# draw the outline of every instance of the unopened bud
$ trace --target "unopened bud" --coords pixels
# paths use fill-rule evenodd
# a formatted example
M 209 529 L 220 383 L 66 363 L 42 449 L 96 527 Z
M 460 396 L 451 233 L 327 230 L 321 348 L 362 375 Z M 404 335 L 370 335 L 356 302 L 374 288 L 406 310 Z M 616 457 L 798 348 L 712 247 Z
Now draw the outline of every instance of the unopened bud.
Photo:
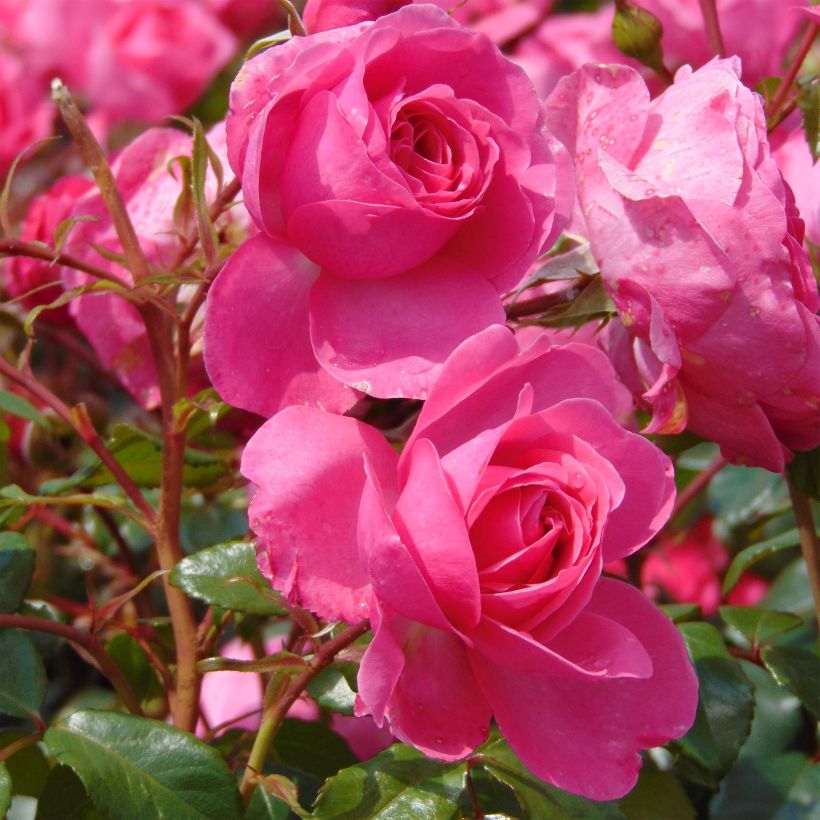
M 637 60 L 642 64 L 662 74 L 667 73 L 663 63 L 663 53 L 661 43 L 663 28 L 661 22 L 650 12 L 625 0 L 618 0 L 612 26 L 613 39 L 616 46 L 622 53 Z

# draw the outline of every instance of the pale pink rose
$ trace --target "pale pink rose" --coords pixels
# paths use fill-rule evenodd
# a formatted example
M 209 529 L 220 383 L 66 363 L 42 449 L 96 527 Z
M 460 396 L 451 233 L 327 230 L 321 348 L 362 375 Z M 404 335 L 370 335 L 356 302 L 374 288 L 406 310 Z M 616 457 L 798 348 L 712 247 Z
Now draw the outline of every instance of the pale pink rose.
M 24 64 L 11 55 L 0 50 L 0 179 L 4 180 L 6 174 L 17 156 L 25 149 L 47 136 L 51 129 L 53 113 L 45 97 L 45 90 L 37 80 L 28 73 Z
M 271 0 L 206 0 L 206 6 L 215 14 L 222 24 L 240 38 L 244 38 L 254 35 L 269 33 L 282 28 L 286 25 L 281 7 Z
M 638 750 L 681 736 L 693 721 L 697 699 L 697 682 L 677 630 L 635 587 L 601 576 L 602 566 L 629 555 L 646 543 L 667 520 L 675 493 L 670 460 L 644 438 L 627 431 L 615 420 L 631 403 L 603 354 L 588 345 L 553 346 L 546 334 L 521 347 L 507 328 L 494 326 L 463 342 L 446 362 L 400 458 L 373 427 L 307 407 L 287 407 L 257 431 L 243 454 L 242 471 L 258 488 L 249 513 L 262 570 L 289 599 L 327 618 L 355 622 L 369 616 L 376 633 L 360 665 L 358 711 L 432 757 L 462 759 L 486 740 L 491 716 L 530 771 L 559 787 L 600 800 L 622 796 L 634 785 L 641 759 Z
M 716 60 L 696 72 L 681 68 L 673 85 L 652 102 L 639 74 L 624 66 L 587 66 L 560 82 L 547 103 L 548 123 L 576 156 L 579 201 L 595 258 L 633 342 L 631 351 L 653 419 L 648 432 L 680 433 L 685 427 L 720 444 L 727 458 L 780 471 L 791 449 L 808 450 L 820 444 L 820 324 L 816 312 L 820 298 L 801 243 L 803 226 L 770 153 L 760 98 L 740 83 L 738 59 Z
M 90 179 L 80 176 L 70 176 L 59 180 L 51 189 L 32 200 L 20 230 L 20 240 L 28 242 L 40 242 L 54 247 L 56 230 L 71 214 L 77 200 L 94 186 Z M 62 268 L 45 261 L 22 256 L 7 259 L 3 269 L 5 287 L 12 297 L 22 297 L 21 304 L 27 310 L 54 302 L 62 293 Z M 41 313 L 38 320 L 65 326 L 74 325 L 66 305 Z
M 700 520 L 680 539 L 664 539 L 653 549 L 641 566 L 641 586 L 645 593 L 654 600 L 662 598 L 678 603 L 698 603 L 705 615 L 714 614 L 722 602 L 722 577 L 730 562 L 730 556 L 724 544 L 712 533 L 712 520 L 708 517 Z M 726 602 L 732 605 L 753 606 L 761 600 L 768 588 L 768 581 L 753 573 L 745 572 L 727 597 Z
M 195 225 L 175 225 L 174 220 L 175 207 L 182 191 L 182 176 L 178 167 L 171 162 L 176 156 L 191 157 L 192 138 L 179 130 L 156 128 L 147 131 L 122 151 L 112 163 L 112 169 L 146 257 L 157 273 L 172 264 L 180 249 L 180 231 L 190 232 Z M 148 410 L 158 406 L 160 398 L 153 358 L 143 322 L 134 306 L 118 295 L 100 293 L 80 296 L 70 303 L 71 315 L 94 348 L 102 364 L 115 374 L 140 404 Z M 97 216 L 99 220 L 80 223 L 70 235 L 66 250 L 105 269 L 128 286 L 133 282 L 131 274 L 116 262 L 106 258 L 95 249 L 95 245 L 115 254 L 122 254 L 121 245 L 99 192 L 95 189 L 76 202 L 74 216 Z M 191 390 L 202 389 L 208 385 L 202 361 L 201 317 L 194 321 L 192 337 L 193 352 L 189 377 Z M 238 242 L 249 234 L 249 218 L 241 205 L 228 210 L 216 227 Z M 209 134 L 209 142 L 226 167 L 224 125 L 217 125 Z M 64 268 L 63 281 L 68 289 L 93 282 L 91 276 Z M 211 202 L 216 194 L 216 178 L 209 168 L 205 197 Z M 186 286 L 180 289 L 179 301 L 184 303 L 195 286 Z
M 171 114 L 182 114 L 206 88 L 210 81 L 235 53 L 237 46 L 234 36 L 196 0 L 134 0 L 118 6 L 95 33 L 88 58 L 88 72 L 83 89 L 98 113 L 103 113 L 112 121 L 127 120 L 155 122 Z
M 722 35 L 727 54 L 740 57 L 743 69 L 743 82 L 752 89 L 764 77 L 782 74 L 789 47 L 794 43 L 803 19 L 797 7 L 808 5 L 808 0 L 717 0 L 716 5 Z M 684 64 L 700 67 L 709 61 L 713 55 L 706 34 L 699 0 L 640 0 L 640 5 L 655 15 L 663 25 L 663 45 L 666 64 L 673 70 Z
M 356 395 L 341 382 L 380 397 L 425 395 L 447 355 L 466 337 L 504 318 L 500 295 L 515 285 L 543 247 L 550 245 L 571 209 L 572 189 L 562 147 L 543 132 L 538 98 L 522 70 L 507 61 L 487 39 L 460 26 L 434 6 L 417 5 L 357 26 L 301 37 L 263 53 L 246 64 L 233 85 L 228 125 L 229 157 L 242 182 L 245 202 L 262 235 L 246 243 L 229 261 L 210 290 L 206 332 L 206 358 L 211 379 L 226 401 L 267 416 L 286 403 L 311 402 L 333 410 L 347 409 Z
M 799 112 L 795 112 L 775 128 L 771 135 L 772 155 L 794 195 L 801 218 L 805 221 L 805 236 L 815 244 L 820 245 L 820 162 L 814 162 L 810 152 Z
M 520 36 L 547 15 L 554 4 L 554 0 L 468 0 L 453 7 L 448 0 L 418 0 L 418 2 L 430 2 L 447 12 L 458 22 L 486 35 L 497 44 L 502 45 Z M 403 6 L 413 4 L 417 0 L 307 0 L 303 15 L 305 26 L 311 34 L 375 19 L 394 12 Z

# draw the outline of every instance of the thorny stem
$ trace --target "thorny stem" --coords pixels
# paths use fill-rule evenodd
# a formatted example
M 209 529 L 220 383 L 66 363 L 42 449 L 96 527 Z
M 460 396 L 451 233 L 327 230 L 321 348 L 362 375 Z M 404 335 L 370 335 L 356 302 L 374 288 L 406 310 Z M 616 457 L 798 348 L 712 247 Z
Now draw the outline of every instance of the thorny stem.
M 140 702 L 119 667 L 108 654 L 94 634 L 84 632 L 66 624 L 33 616 L 11 615 L 0 615 L 0 628 L 16 628 L 49 633 L 65 639 L 91 656 L 97 664 L 100 670 L 109 680 L 120 698 L 132 714 L 143 715 Z
M 57 265 L 69 267 L 88 274 L 98 279 L 122 285 L 122 281 L 118 279 L 107 271 L 61 251 L 36 243 L 27 242 L 14 238 L 0 240 L 0 257 L 7 256 L 23 256 L 37 259 Z
M 766 112 L 770 120 L 775 116 L 786 99 L 802 65 L 814 42 L 820 28 L 819 24 L 810 22 L 799 44 L 795 55 Z
M 176 429 L 173 408 L 179 397 L 173 335 L 174 319 L 155 304 L 136 305 L 145 326 L 160 389 L 163 427 L 163 454 L 159 509 L 156 515 L 154 530 L 155 542 L 160 569 L 169 571 L 182 559 L 182 552 L 179 537 L 185 438 L 184 432 Z M 52 94 L 64 121 L 94 177 L 121 244 L 127 265 L 136 284 L 150 276 L 150 268 L 104 152 L 92 133 L 65 86 L 59 81 L 54 81 Z M 196 624 L 190 600 L 183 591 L 171 586 L 166 573 L 163 577 L 163 585 L 173 628 L 176 650 L 176 686 L 173 708 L 175 725 L 186 731 L 194 731 L 198 717 L 199 681 L 197 670 Z
M 151 526 L 156 518 L 154 511 L 137 486 L 107 447 L 89 419 L 85 406 L 81 404 L 72 409 L 48 389 L 31 377 L 15 368 L 0 356 L 0 373 L 12 381 L 24 387 L 34 396 L 53 409 L 82 439 L 94 452 L 120 485 L 125 493 Z
M 704 22 L 704 26 L 710 48 L 715 56 L 726 57 L 726 50 L 720 28 L 718 15 L 716 5 L 716 0 L 699 0 Z
M 820 543 L 817 536 L 810 501 L 792 482 L 787 475 L 787 480 L 801 545 L 802 554 L 807 567 L 818 624 L 820 627 Z
M 340 651 L 352 643 L 369 629 L 369 621 L 363 621 L 348 628 L 321 646 L 309 662 L 306 670 L 298 675 L 279 697 L 273 697 L 265 709 L 240 786 L 240 792 L 245 802 L 249 800 L 259 774 L 263 769 L 269 750 L 278 729 L 290 708 L 309 683 L 323 671 Z M 279 686 L 278 680 L 274 677 L 271 682 L 270 686 Z

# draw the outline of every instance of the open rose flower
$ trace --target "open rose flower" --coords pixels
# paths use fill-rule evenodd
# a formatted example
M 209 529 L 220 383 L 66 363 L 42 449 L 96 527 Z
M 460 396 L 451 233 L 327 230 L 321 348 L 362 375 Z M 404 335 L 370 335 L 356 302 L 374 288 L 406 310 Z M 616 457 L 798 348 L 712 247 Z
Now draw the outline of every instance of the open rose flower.
M 297 38 L 248 61 L 233 85 L 228 126 L 229 158 L 242 183 L 245 202 L 261 233 L 233 255 L 210 290 L 206 334 L 206 359 L 211 379 L 226 401 L 267 416 L 286 403 L 311 402 L 335 410 L 348 408 L 356 396 L 339 381 L 381 397 L 423 397 L 448 354 L 465 338 L 504 318 L 500 295 L 516 284 L 542 248 L 551 242 L 571 209 L 572 191 L 560 146 L 545 135 L 535 91 L 523 71 L 505 59 L 487 38 L 461 27 L 433 5 L 407 6 L 374 22 Z
M 769 151 L 761 99 L 740 83 L 738 60 L 715 60 L 697 72 L 681 68 L 672 86 L 653 101 L 638 74 L 625 66 L 586 66 L 560 83 L 547 102 L 548 123 L 576 156 L 579 201 L 594 255 L 633 343 L 633 354 L 654 419 L 648 431 L 674 433 L 687 428 L 720 444 L 725 456 L 779 472 L 791 449 L 808 450 L 820 444 L 820 329 L 818 289 L 802 248 L 803 224 Z
M 674 494 L 671 463 L 662 452 L 615 421 L 631 402 L 602 352 L 581 344 L 551 347 L 547 334 L 520 346 L 508 329 L 495 325 L 463 343 L 447 361 L 400 459 L 377 431 L 357 421 L 305 407 L 288 407 L 265 424 L 247 444 L 241 470 L 259 488 L 249 510 L 261 567 L 277 589 L 327 619 L 371 620 L 376 633 L 360 668 L 358 712 L 389 723 L 392 733 L 434 757 L 451 760 L 465 757 L 486 739 L 491 716 L 530 771 L 555 785 L 599 800 L 623 796 L 634 784 L 640 764 L 639 750 L 682 735 L 694 719 L 697 683 L 677 629 L 635 587 L 601 576 L 602 565 L 627 556 L 647 542 L 668 518 Z

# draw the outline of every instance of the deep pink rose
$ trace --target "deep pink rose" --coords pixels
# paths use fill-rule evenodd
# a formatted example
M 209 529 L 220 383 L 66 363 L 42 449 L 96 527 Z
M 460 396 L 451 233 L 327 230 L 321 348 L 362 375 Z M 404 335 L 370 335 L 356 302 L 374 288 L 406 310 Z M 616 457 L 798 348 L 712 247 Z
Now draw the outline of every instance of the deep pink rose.
M 90 179 L 80 176 L 70 176 L 59 180 L 52 188 L 32 201 L 20 230 L 20 240 L 28 242 L 39 242 L 54 246 L 57 227 L 70 216 L 77 199 L 94 186 Z M 12 297 L 22 297 L 21 304 L 27 310 L 50 303 L 57 299 L 62 293 L 62 268 L 45 261 L 22 256 L 7 259 L 4 268 L 4 285 Z M 67 305 L 43 312 L 38 320 L 66 326 L 73 324 Z
M 674 433 L 686 428 L 718 443 L 731 459 L 780 471 L 791 449 L 807 450 L 820 445 L 820 330 L 817 287 L 801 245 L 802 223 L 770 153 L 760 98 L 740 83 L 738 60 L 716 60 L 696 72 L 681 68 L 673 85 L 651 103 L 645 84 L 633 70 L 622 66 L 586 66 L 560 83 L 547 102 L 548 122 L 576 156 L 579 201 L 593 252 L 633 343 L 633 355 L 653 417 L 648 431 Z
M 192 142 L 190 135 L 170 128 L 155 128 L 147 131 L 122 151 L 112 163 L 112 169 L 146 257 L 157 273 L 172 264 L 180 249 L 180 231 L 187 233 L 194 229 L 194 224 L 174 224 L 175 207 L 182 191 L 182 174 L 172 160 L 177 156 L 190 157 Z M 143 322 L 134 306 L 119 295 L 99 293 L 80 296 L 70 303 L 71 315 L 94 348 L 102 364 L 114 374 L 145 409 L 157 408 L 160 398 L 153 358 Z M 127 285 L 133 284 L 131 274 L 117 263 L 99 253 L 94 245 L 115 254 L 123 253 L 117 235 L 99 192 L 95 188 L 75 203 L 74 216 L 96 216 L 98 220 L 79 223 L 70 235 L 66 250 L 104 269 Z M 249 234 L 248 215 L 240 205 L 229 210 L 217 225 L 228 241 L 238 243 Z M 202 364 L 201 317 L 196 319 L 192 328 L 192 354 L 189 380 L 191 389 L 203 389 L 208 383 Z M 226 167 L 224 125 L 216 125 L 207 136 L 211 145 Z M 88 275 L 64 268 L 63 280 L 67 289 L 86 285 L 94 280 Z M 216 194 L 216 179 L 209 169 L 206 196 L 210 202 Z M 189 300 L 195 285 L 187 285 L 179 289 L 178 302 Z
M 474 30 L 485 34 L 500 46 L 520 36 L 547 15 L 554 4 L 554 0 L 468 0 L 453 7 L 448 0 L 417 0 L 420 2 L 430 2 L 452 15 L 454 20 Z M 308 32 L 313 33 L 356 24 L 389 14 L 406 5 L 413 4 L 416 0 L 308 0 L 304 9 L 303 20 Z
M 662 452 L 615 421 L 631 402 L 602 353 L 587 345 L 551 346 L 546 334 L 521 347 L 509 330 L 495 325 L 461 344 L 445 364 L 400 458 L 375 429 L 355 420 L 304 407 L 288 407 L 265 424 L 247 444 L 241 470 L 259 488 L 249 510 L 261 568 L 279 591 L 327 619 L 371 619 L 376 633 L 360 668 L 358 712 L 389 723 L 392 733 L 432 756 L 450 760 L 465 757 L 486 739 L 491 716 L 531 772 L 555 785 L 599 800 L 623 796 L 634 784 L 640 764 L 639 750 L 682 735 L 693 721 L 697 698 L 697 682 L 675 627 L 635 587 L 600 576 L 604 564 L 626 557 L 648 541 L 668 518 L 674 494 L 671 463 Z
M 641 566 L 641 585 L 645 593 L 654 600 L 664 597 L 674 602 L 699 604 L 705 616 L 716 612 L 722 600 L 722 575 L 729 566 L 730 558 L 727 548 L 712 532 L 712 521 L 708 517 L 700 520 L 680 539 L 664 539 L 648 555 Z M 768 582 L 753 572 L 745 572 L 726 598 L 726 602 L 732 605 L 754 606 L 762 599 L 768 588 Z
M 97 112 L 102 113 L 112 121 L 125 120 L 156 122 L 168 115 L 183 113 L 206 88 L 210 81 L 235 53 L 237 46 L 234 36 L 197 0 L 133 0 L 117 7 L 95 35 L 88 58 L 88 75 L 83 89 Z
M 266 33 L 285 26 L 285 22 L 282 10 L 278 5 L 270 0 L 205 0 L 206 6 L 217 16 L 221 23 L 239 37 L 244 38 L 253 35 Z
M 375 22 L 294 39 L 247 62 L 233 85 L 228 130 L 230 160 L 242 181 L 245 202 L 262 235 L 245 244 L 228 263 L 210 290 L 206 334 L 206 358 L 212 381 L 227 401 L 267 416 L 286 403 L 311 402 L 336 411 L 350 406 L 355 395 L 339 381 L 380 397 L 425 395 L 447 355 L 466 337 L 504 318 L 500 295 L 515 285 L 543 247 L 550 244 L 571 208 L 571 181 L 566 175 L 563 149 L 545 134 L 535 93 L 524 72 L 506 60 L 489 40 L 462 27 L 432 5 L 408 6 Z
M 0 179 L 5 179 L 5 175 L 17 156 L 25 149 L 48 135 L 50 131 L 53 113 L 45 98 L 44 89 L 26 70 L 25 65 L 14 57 L 0 50 Z

